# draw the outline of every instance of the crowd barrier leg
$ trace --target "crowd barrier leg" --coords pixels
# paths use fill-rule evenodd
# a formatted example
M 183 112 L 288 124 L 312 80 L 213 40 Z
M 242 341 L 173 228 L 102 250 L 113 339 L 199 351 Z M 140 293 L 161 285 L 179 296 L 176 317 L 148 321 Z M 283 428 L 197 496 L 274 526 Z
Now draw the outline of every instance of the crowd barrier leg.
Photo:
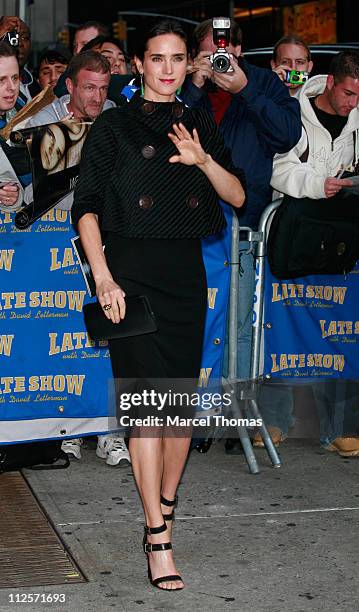
M 236 385 L 231 381 L 235 381 L 237 377 L 237 344 L 236 340 L 238 323 L 237 302 L 239 283 L 239 226 L 237 216 L 233 214 L 232 233 L 231 256 L 231 276 L 230 295 L 229 318 L 229 355 L 228 378 L 224 383 L 224 387 L 230 389 L 232 397 L 232 403 L 231 408 L 233 416 L 237 418 L 243 418 L 243 412 L 241 406 L 241 399 L 237 395 Z M 259 468 L 247 429 L 241 426 L 237 426 L 238 435 L 242 445 L 244 454 L 250 471 L 253 475 L 259 473 Z
M 239 224 L 236 215 L 233 216 L 232 231 L 231 262 L 231 281 L 229 315 L 229 358 L 228 379 L 224 381 L 224 386 L 232 393 L 232 412 L 235 417 L 242 418 L 247 412 L 246 408 L 250 407 L 252 418 L 261 419 L 257 398 L 258 391 L 256 382 L 259 377 L 264 297 L 264 270 L 265 242 L 267 224 L 274 211 L 282 201 L 277 199 L 267 208 L 262 216 L 258 232 L 254 232 L 248 228 L 248 239 L 251 244 L 257 243 L 256 260 L 258 272 L 258 278 L 256 311 L 257 315 L 255 324 L 253 328 L 253 339 L 251 359 L 250 380 L 239 392 L 236 388 L 237 370 L 237 329 L 238 325 L 237 306 L 237 301 L 239 286 Z M 238 434 L 242 444 L 244 453 L 251 474 L 259 474 L 259 468 L 249 436 L 245 427 L 237 426 Z M 259 430 L 268 454 L 274 467 L 281 467 L 281 462 L 270 435 L 263 421 Z
M 271 437 L 263 421 L 262 420 L 262 424 L 259 428 L 259 431 L 264 443 L 264 445 L 271 460 L 272 464 L 275 468 L 281 467 L 281 461 L 274 445 Z M 253 418 L 257 419 L 261 418 L 261 415 L 258 406 L 256 397 L 258 392 L 254 390 L 253 392 L 249 391 L 250 394 L 248 398 L 251 408 L 251 414 Z
M 252 381 L 258 380 L 260 373 L 260 356 L 262 335 L 263 323 L 264 295 L 265 265 L 267 228 L 269 222 L 273 214 L 283 200 L 280 198 L 271 203 L 265 210 L 261 217 L 258 230 L 258 237 L 256 255 L 256 267 L 258 279 L 257 292 L 256 315 L 257 313 L 256 321 L 253 330 L 252 349 L 250 375 Z M 267 428 L 264 423 L 259 429 L 261 435 L 266 449 L 272 463 L 273 467 L 280 467 L 281 463 L 280 459 Z M 260 418 L 257 401 L 254 397 L 251 402 L 254 418 Z
M 236 425 L 237 432 L 242 445 L 245 458 L 247 462 L 249 470 L 252 474 L 258 474 L 260 470 L 256 458 L 248 432 L 245 426 Z M 236 419 L 244 419 L 246 411 L 242 410 L 241 406 L 243 402 L 243 398 L 238 394 L 238 390 L 236 388 L 236 384 L 231 383 L 227 378 L 223 383 L 224 391 L 232 395 L 231 408 L 232 416 Z

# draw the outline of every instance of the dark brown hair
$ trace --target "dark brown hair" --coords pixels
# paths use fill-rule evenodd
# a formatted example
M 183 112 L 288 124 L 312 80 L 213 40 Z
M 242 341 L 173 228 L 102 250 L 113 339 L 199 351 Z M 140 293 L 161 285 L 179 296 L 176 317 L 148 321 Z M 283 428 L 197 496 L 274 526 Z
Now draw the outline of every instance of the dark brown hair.
M 80 70 L 83 69 L 99 73 L 110 73 L 110 65 L 106 57 L 92 50 L 87 50 L 87 51 L 80 53 L 72 58 L 70 62 L 68 67 L 67 76 L 74 82 L 76 82 L 76 78 Z
M 116 38 L 110 36 L 106 36 L 100 35 L 86 43 L 80 52 L 81 53 L 88 50 L 95 48 L 93 47 L 101 46 L 106 43 L 110 43 L 114 45 L 121 51 L 123 55 L 125 55 L 121 42 Z
M 333 57 L 332 61 L 331 61 L 328 73 L 334 76 L 335 84 L 343 80 L 347 77 L 350 77 L 354 79 L 359 79 L 359 51 L 345 51 L 339 53 Z
M 166 34 L 173 34 L 179 37 L 185 44 L 187 49 L 187 36 L 180 23 L 174 20 L 165 19 L 152 26 L 140 39 L 135 54 L 142 62 L 147 48 L 147 44 L 149 40 L 158 36 Z

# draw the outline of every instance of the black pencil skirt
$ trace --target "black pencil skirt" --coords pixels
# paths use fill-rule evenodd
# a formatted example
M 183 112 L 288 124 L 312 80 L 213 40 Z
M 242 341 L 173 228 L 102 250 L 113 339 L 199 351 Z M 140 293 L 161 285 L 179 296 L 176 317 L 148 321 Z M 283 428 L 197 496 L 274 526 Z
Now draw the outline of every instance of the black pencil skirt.
M 157 240 L 153 239 L 123 239 L 113 232 L 107 235 L 105 253 L 109 268 L 114 279 L 129 296 L 142 294 L 148 296 L 158 324 L 158 330 L 150 334 L 110 341 L 110 354 L 114 377 L 121 378 L 197 379 L 200 369 L 203 337 L 207 300 L 207 286 L 200 239 Z

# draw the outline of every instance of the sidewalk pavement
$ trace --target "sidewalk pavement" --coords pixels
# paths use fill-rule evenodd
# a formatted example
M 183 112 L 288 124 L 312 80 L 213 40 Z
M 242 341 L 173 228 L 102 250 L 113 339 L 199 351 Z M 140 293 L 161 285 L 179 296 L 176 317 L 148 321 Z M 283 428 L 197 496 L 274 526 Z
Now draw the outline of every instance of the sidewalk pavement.
M 0 590 L 0 612 L 23 610 L 30 612 L 44 610 L 91 612 L 123 611 L 127 612 L 172 611 L 295 612 L 356 612 L 359 599 L 358 570 L 359 530 L 359 459 L 344 459 L 320 449 L 316 441 L 288 439 L 279 447 L 283 466 L 274 470 L 265 451 L 257 450 L 261 473 L 255 476 L 250 474 L 243 456 L 226 456 L 222 443 L 215 444 L 204 456 L 192 450 L 179 490 L 179 501 L 174 528 L 174 548 L 177 565 L 187 586 L 185 590 L 172 593 L 162 592 L 148 584 L 146 558 L 142 552 L 143 518 L 131 468 L 111 468 L 95 456 L 95 442 L 89 440 L 82 450 L 82 461 L 73 461 L 68 470 L 25 472 L 28 481 L 89 582 L 82 584 L 25 589 L 17 592 L 65 593 L 66 604 L 9 604 L 9 595 L 13 590 Z

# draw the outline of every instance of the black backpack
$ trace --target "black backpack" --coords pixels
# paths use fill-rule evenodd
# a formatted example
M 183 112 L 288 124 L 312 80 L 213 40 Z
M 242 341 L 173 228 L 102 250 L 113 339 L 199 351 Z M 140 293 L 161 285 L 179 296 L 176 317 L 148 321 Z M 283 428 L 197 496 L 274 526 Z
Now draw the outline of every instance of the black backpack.
M 272 274 L 281 280 L 315 274 L 341 274 L 349 272 L 353 269 L 359 257 L 359 196 L 347 195 L 343 193 L 335 197 L 316 200 L 305 198 L 298 199 L 285 195 L 282 203 L 275 212 L 271 225 L 268 238 L 267 249 L 268 260 Z

